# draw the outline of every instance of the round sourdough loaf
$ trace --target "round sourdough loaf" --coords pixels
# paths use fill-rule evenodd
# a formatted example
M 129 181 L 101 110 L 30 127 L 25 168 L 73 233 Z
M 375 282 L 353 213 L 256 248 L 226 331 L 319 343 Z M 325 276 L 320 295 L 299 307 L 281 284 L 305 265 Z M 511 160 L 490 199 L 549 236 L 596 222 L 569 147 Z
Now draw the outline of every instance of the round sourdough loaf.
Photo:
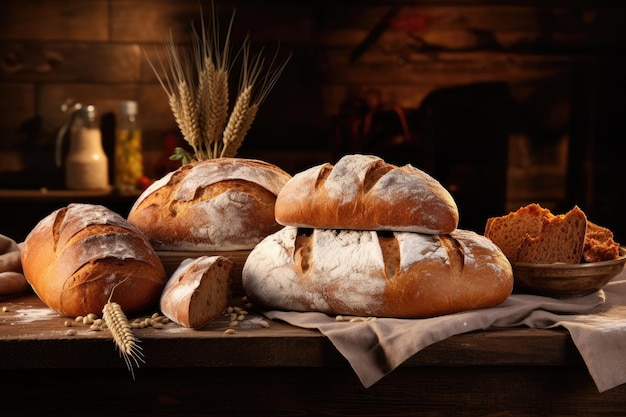
M 331 229 L 411 231 L 425 233 L 451 233 L 458 225 L 459 214 L 457 206 L 450 193 L 433 177 L 410 165 L 400 167 L 390 164 L 375 156 L 355 154 L 342 157 L 334 166 L 328 163 L 319 165 L 294 175 L 277 196 L 275 212 L 277 222 L 283 225 L 314 228 Z
M 72 204 L 57 210 L 40 221 L 28 235 L 23 243 L 21 257 L 24 275 L 35 292 L 49 307 L 69 316 L 85 315 L 91 313 L 99 315 L 109 299 L 118 303 L 127 314 L 144 310 L 158 306 L 159 297 L 166 282 L 166 277 L 162 264 L 145 236 L 120 215 L 100 205 L 82 204 Z
M 512 293 L 513 277 L 511 265 L 498 247 L 486 238 L 473 232 L 459 229 L 447 235 L 424 234 L 408 232 L 386 232 L 316 229 L 299 229 L 295 227 L 286 227 L 278 232 L 264 239 L 249 255 L 243 269 L 242 281 L 245 292 L 252 302 L 262 308 L 298 311 L 317 311 L 330 314 L 408 318 L 420 318 L 494 306 L 504 301 Z
M 156 250 L 175 251 L 220 251 L 252 249 L 261 239 L 281 228 L 274 218 L 274 207 L 277 194 L 292 176 L 272 164 L 257 160 L 238 158 L 219 158 L 185 165 L 170 173 L 154 183 L 141 194 L 129 212 L 128 220 L 144 232 Z

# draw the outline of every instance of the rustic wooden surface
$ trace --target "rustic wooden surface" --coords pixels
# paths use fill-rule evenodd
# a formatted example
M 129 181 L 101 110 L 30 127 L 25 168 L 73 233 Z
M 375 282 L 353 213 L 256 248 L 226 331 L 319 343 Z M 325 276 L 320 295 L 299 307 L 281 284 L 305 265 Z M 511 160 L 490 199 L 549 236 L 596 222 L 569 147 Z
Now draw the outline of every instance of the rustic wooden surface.
M 481 331 L 454 336 L 424 349 L 370 388 L 364 388 L 346 361 L 321 333 L 274 322 L 266 329 L 257 323 L 262 318 L 253 311 L 234 334 L 227 335 L 228 321 L 222 317 L 201 330 L 189 330 L 170 323 L 163 329 L 137 329 L 147 363 L 136 369 L 134 381 L 120 360 L 108 333 L 89 331 L 86 326 L 71 327 L 78 332 L 75 336 L 66 336 L 65 318 L 50 311 L 32 294 L 0 301 L 0 367 L 5 384 L 0 397 L 0 410 L 10 416 L 51 415 L 60 413 L 65 416 L 108 416 L 112 415 L 145 416 L 203 415 L 276 416 L 533 416 L 541 415 L 564 416 L 624 415 L 626 411 L 626 388 L 622 386 L 599 394 L 566 331 L 562 330 L 534 330 L 522 328 Z

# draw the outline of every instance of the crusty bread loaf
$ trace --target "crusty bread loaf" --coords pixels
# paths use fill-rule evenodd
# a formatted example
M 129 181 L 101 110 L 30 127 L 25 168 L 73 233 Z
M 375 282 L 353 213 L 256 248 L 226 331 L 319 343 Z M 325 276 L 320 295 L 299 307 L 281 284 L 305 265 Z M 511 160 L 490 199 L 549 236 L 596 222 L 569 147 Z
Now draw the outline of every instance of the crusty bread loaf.
M 163 314 L 174 322 L 186 327 L 197 329 L 202 327 L 222 314 L 225 310 L 228 304 L 230 284 L 233 272 L 233 263 L 229 258 L 221 256 L 200 256 L 202 257 L 184 260 L 169 279 L 161 296 L 160 303 L 160 308 Z
M 316 229 L 301 229 L 294 227 L 286 227 L 278 232 L 267 237 L 252 250 L 243 269 L 243 287 L 250 300 L 258 306 L 265 308 L 300 311 L 316 311 L 332 314 L 389 317 L 420 318 L 494 306 L 504 301 L 513 289 L 513 278 L 511 265 L 498 247 L 485 237 L 470 231 L 458 229 L 449 234 L 442 235 L 407 232 L 388 232 Z
M 553 215 L 550 210 L 542 207 L 534 202 L 504 216 L 488 218 L 486 225 L 484 235 L 495 243 L 502 251 L 511 262 L 516 262 L 519 245 L 523 242 L 527 235 L 536 236 L 541 229 L 544 217 L 551 218 Z
M 326 229 L 379 230 L 409 231 L 427 233 L 448 233 L 457 228 L 459 215 L 457 206 L 450 193 L 436 180 L 424 172 L 409 165 L 399 167 L 386 163 L 380 157 L 356 154 L 343 156 L 334 166 L 328 163 L 316 166 L 296 174 L 279 193 L 276 203 L 276 219 L 281 225 Z
M 619 250 L 619 244 L 615 242 L 613 232 L 609 229 L 598 225 L 588 220 L 587 223 L 587 230 L 584 241 L 583 260 L 588 263 L 594 262 L 598 262 L 617 259 L 620 255 Z
M 274 218 L 274 205 L 278 193 L 291 176 L 276 166 L 262 161 L 239 158 L 219 158 L 185 165 L 161 178 L 144 191 L 130 210 L 128 220 L 144 232 L 156 250 L 171 251 L 203 251 L 252 249 L 262 238 L 280 229 Z
M 110 299 L 118 303 L 127 314 L 156 307 L 166 280 L 164 269 L 153 249 L 144 235 L 118 214 L 102 206 L 87 204 L 71 204 L 53 212 L 40 221 L 28 235 L 23 243 L 21 257 L 24 275 L 38 296 L 50 307 L 65 315 L 74 316 L 92 313 L 100 314 L 106 302 Z
M 571 264 L 581 263 L 587 224 L 587 218 L 583 211 L 576 206 L 566 213 L 550 217 L 543 217 L 540 231 L 534 235 L 527 234 L 519 246 L 516 258 L 517 262 L 540 264 L 562 263 Z

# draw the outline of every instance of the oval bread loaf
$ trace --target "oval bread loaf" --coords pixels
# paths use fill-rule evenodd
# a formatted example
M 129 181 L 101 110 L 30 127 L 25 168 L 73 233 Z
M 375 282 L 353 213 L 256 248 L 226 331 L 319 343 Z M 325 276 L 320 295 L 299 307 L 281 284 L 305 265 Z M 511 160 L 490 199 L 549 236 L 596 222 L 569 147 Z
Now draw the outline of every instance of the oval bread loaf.
M 459 217 L 458 208 L 451 194 L 433 177 L 410 165 L 400 167 L 390 164 L 375 156 L 355 154 L 342 157 L 334 166 L 328 163 L 311 168 L 294 175 L 278 195 L 275 212 L 277 222 L 283 225 L 325 229 L 379 230 L 408 231 L 426 233 L 449 233 L 456 229 Z
M 274 309 L 300 311 L 316 311 L 332 314 L 409 318 L 420 318 L 494 306 L 504 301 L 512 292 L 513 278 L 511 265 L 498 247 L 485 237 L 470 231 L 458 229 L 447 235 L 424 234 L 407 232 L 387 232 L 315 229 L 299 229 L 295 227 L 286 227 L 280 231 L 266 238 L 251 251 L 244 266 L 242 280 L 245 292 L 251 301 L 260 307 Z
M 85 315 L 90 313 L 99 314 L 109 299 L 118 303 L 127 314 L 155 307 L 166 282 L 166 277 L 162 264 L 145 236 L 120 215 L 100 205 L 84 204 L 72 204 L 57 210 L 40 221 L 28 235 L 23 243 L 21 257 L 24 275 L 35 292 L 49 307 L 69 316 Z
M 202 327 L 222 314 L 225 310 L 228 304 L 230 284 L 232 280 L 233 268 L 233 261 L 226 257 L 220 256 L 202 256 L 198 258 L 184 260 L 171 276 L 167 283 L 160 300 L 160 308 L 163 314 L 171 320 L 183 326 L 196 329 Z
M 274 218 L 274 205 L 278 193 L 291 176 L 276 166 L 262 161 L 238 158 L 219 158 L 185 165 L 161 178 L 145 190 L 130 210 L 128 220 L 144 232 L 156 250 L 179 251 L 243 250 L 252 248 L 262 239 L 280 228 Z

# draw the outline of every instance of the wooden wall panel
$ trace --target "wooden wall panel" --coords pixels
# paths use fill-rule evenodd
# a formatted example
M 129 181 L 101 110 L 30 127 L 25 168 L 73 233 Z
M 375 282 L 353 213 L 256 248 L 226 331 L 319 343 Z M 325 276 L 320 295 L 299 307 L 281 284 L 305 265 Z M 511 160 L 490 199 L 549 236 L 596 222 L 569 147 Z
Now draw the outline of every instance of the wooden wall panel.
M 109 0 L 39 0 L 17 1 L 11 0 L 2 2 L 0 17 L 0 39 L 43 40 L 50 41 L 67 40 L 91 42 L 109 40 L 108 17 Z
M 141 81 L 140 76 L 141 67 L 144 56 L 140 46 L 131 44 L 126 45 L 118 44 L 100 43 L 92 44 L 88 43 L 28 42 L 12 42 L 0 41 L 0 56 L 5 57 L 0 63 L 0 81 L 17 82 L 21 81 L 44 82 L 90 82 L 106 84 L 123 82 L 136 83 Z

